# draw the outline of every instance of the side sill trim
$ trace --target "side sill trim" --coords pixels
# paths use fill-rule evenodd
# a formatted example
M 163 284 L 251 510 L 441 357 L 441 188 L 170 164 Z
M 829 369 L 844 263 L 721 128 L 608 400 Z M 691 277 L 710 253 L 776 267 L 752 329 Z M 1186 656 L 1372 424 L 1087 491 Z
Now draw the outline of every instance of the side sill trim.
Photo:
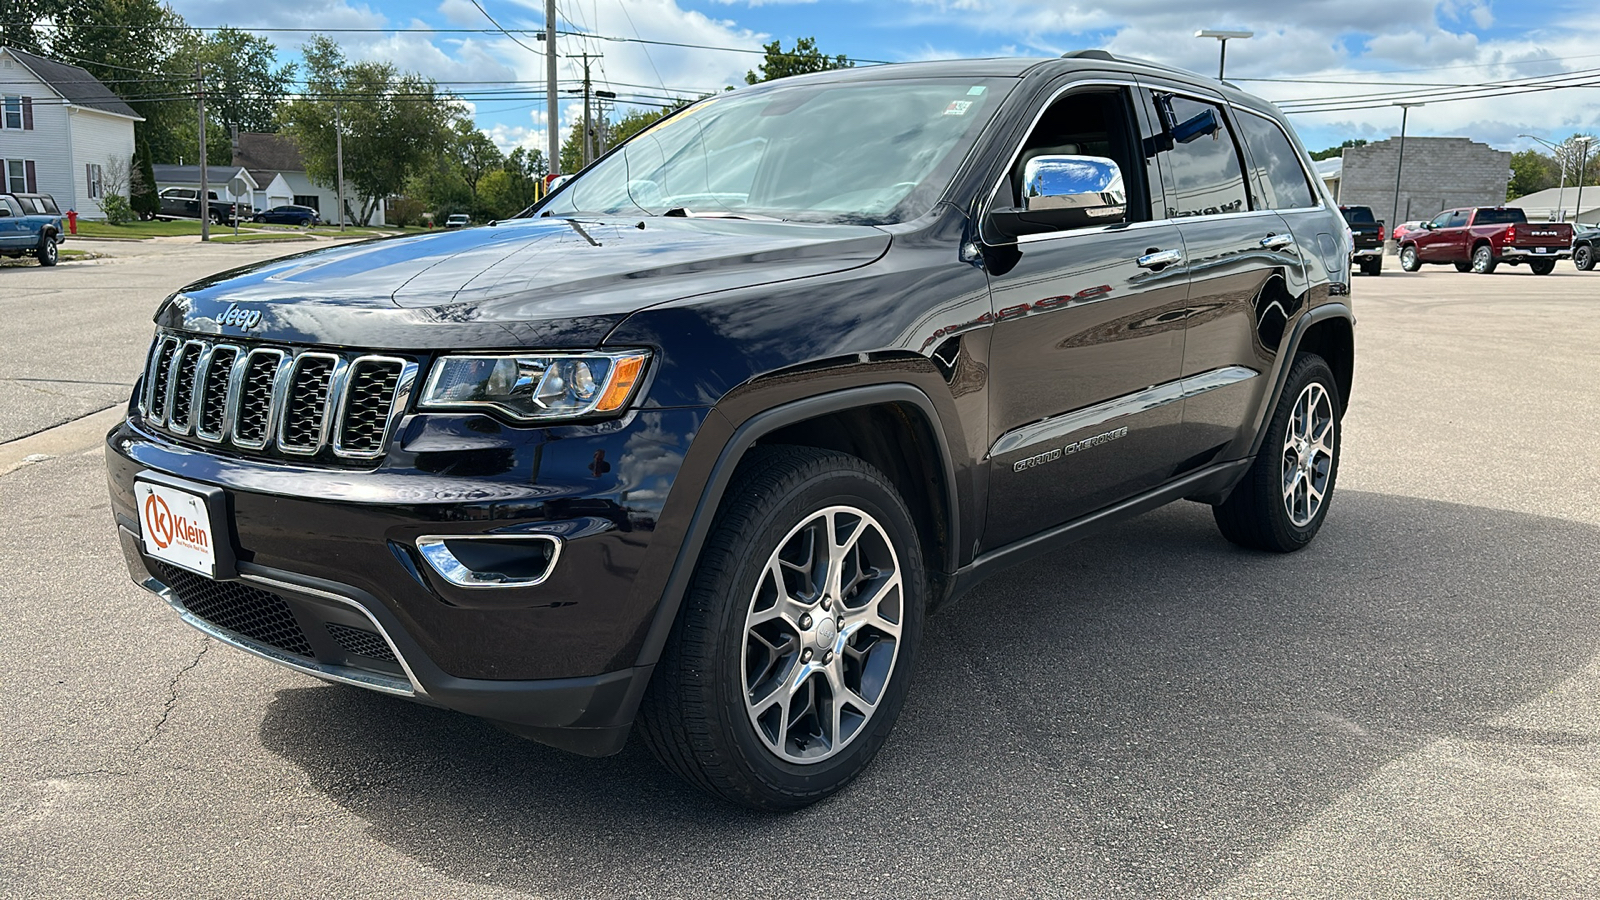
M 1153 409 L 1256 377 L 1260 372 L 1241 366 L 1227 366 L 1151 387 L 1089 407 L 1022 426 L 1002 435 L 989 450 L 987 458 L 992 459 L 1043 442 L 1057 440 L 1082 429 L 1099 426 L 1118 418 Z

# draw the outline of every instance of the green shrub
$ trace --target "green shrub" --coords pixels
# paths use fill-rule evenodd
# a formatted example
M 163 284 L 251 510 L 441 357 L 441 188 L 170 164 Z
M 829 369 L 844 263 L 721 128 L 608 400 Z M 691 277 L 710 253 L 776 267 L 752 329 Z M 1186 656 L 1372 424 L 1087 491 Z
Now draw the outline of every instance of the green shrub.
M 423 205 L 421 201 L 408 197 L 399 197 L 389 201 L 385 217 L 386 223 L 391 226 L 403 228 L 419 224 L 423 213 Z
M 107 223 L 113 225 L 123 225 L 131 222 L 135 219 L 135 214 L 127 199 L 118 194 L 111 194 L 101 198 L 100 205 L 106 216 Z

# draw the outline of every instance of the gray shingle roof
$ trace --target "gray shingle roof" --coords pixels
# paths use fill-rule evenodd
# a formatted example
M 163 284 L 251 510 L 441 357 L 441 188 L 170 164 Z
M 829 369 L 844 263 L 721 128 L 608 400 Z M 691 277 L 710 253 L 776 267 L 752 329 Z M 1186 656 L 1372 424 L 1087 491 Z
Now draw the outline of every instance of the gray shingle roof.
M 285 134 L 252 132 L 241 132 L 238 136 L 237 148 L 234 154 L 233 164 L 253 170 L 304 172 L 305 168 L 300 151 L 294 140 Z
M 13 56 L 36 76 L 72 104 L 137 119 L 142 117 L 84 68 L 47 59 L 13 48 L 5 48 L 7 53 Z

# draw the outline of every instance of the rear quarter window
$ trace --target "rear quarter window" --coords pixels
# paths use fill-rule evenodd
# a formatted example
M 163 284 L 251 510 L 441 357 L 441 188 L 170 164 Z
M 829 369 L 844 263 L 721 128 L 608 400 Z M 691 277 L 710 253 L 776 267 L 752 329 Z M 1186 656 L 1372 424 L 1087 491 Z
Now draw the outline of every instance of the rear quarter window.
M 1248 147 L 1257 179 L 1265 195 L 1264 199 L 1268 207 L 1277 210 L 1310 208 L 1317 205 L 1315 195 L 1293 143 L 1281 127 L 1271 119 L 1242 110 L 1237 118 L 1241 133 Z M 1373 222 L 1370 210 L 1358 206 L 1349 212 L 1363 211 L 1367 218 L 1361 219 L 1347 215 L 1347 221 L 1364 224 Z

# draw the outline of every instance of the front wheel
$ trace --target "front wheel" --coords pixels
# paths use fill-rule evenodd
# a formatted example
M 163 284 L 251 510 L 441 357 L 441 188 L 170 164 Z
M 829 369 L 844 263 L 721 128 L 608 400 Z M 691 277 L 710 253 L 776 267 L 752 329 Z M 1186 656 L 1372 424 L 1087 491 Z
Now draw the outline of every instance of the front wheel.
M 1583 244 L 1574 249 L 1573 256 L 1573 263 L 1579 271 L 1592 271 L 1595 265 L 1594 251 L 1591 245 Z
M 803 447 L 761 447 L 751 452 L 729 489 L 643 703 L 639 723 L 644 742 L 669 770 L 712 794 L 752 808 L 779 811 L 801 808 L 841 789 L 870 762 L 892 729 L 905 697 L 921 632 L 925 593 L 922 556 L 915 526 L 903 500 L 885 476 L 855 457 Z
M 1477 274 L 1493 274 L 1499 262 L 1494 258 L 1493 251 L 1489 245 L 1485 244 L 1474 249 L 1471 261 L 1471 271 Z
M 1549 275 L 1554 271 L 1556 262 L 1553 258 L 1548 260 L 1533 260 L 1528 263 L 1533 274 L 1538 275 Z
M 1328 365 L 1319 355 L 1305 353 L 1298 355 L 1268 427 L 1267 436 L 1254 463 L 1226 501 L 1213 507 L 1214 517 L 1223 536 L 1239 546 L 1275 552 L 1293 552 L 1309 545 L 1325 519 L 1337 477 L 1342 411 L 1337 385 Z
M 210 213 L 210 220 L 213 225 L 221 225 L 223 221 L 223 216 L 219 213 L 214 211 Z
M 36 251 L 36 256 L 41 266 L 54 266 L 58 263 L 59 253 L 58 246 L 51 236 L 45 235 Z
M 1399 258 L 1402 270 L 1406 272 L 1416 272 L 1420 270 L 1421 262 L 1415 246 L 1411 245 L 1407 245 L 1400 250 Z
M 1470 273 L 1472 270 L 1472 264 L 1469 262 L 1457 262 L 1453 264 L 1457 271 L 1463 273 Z

